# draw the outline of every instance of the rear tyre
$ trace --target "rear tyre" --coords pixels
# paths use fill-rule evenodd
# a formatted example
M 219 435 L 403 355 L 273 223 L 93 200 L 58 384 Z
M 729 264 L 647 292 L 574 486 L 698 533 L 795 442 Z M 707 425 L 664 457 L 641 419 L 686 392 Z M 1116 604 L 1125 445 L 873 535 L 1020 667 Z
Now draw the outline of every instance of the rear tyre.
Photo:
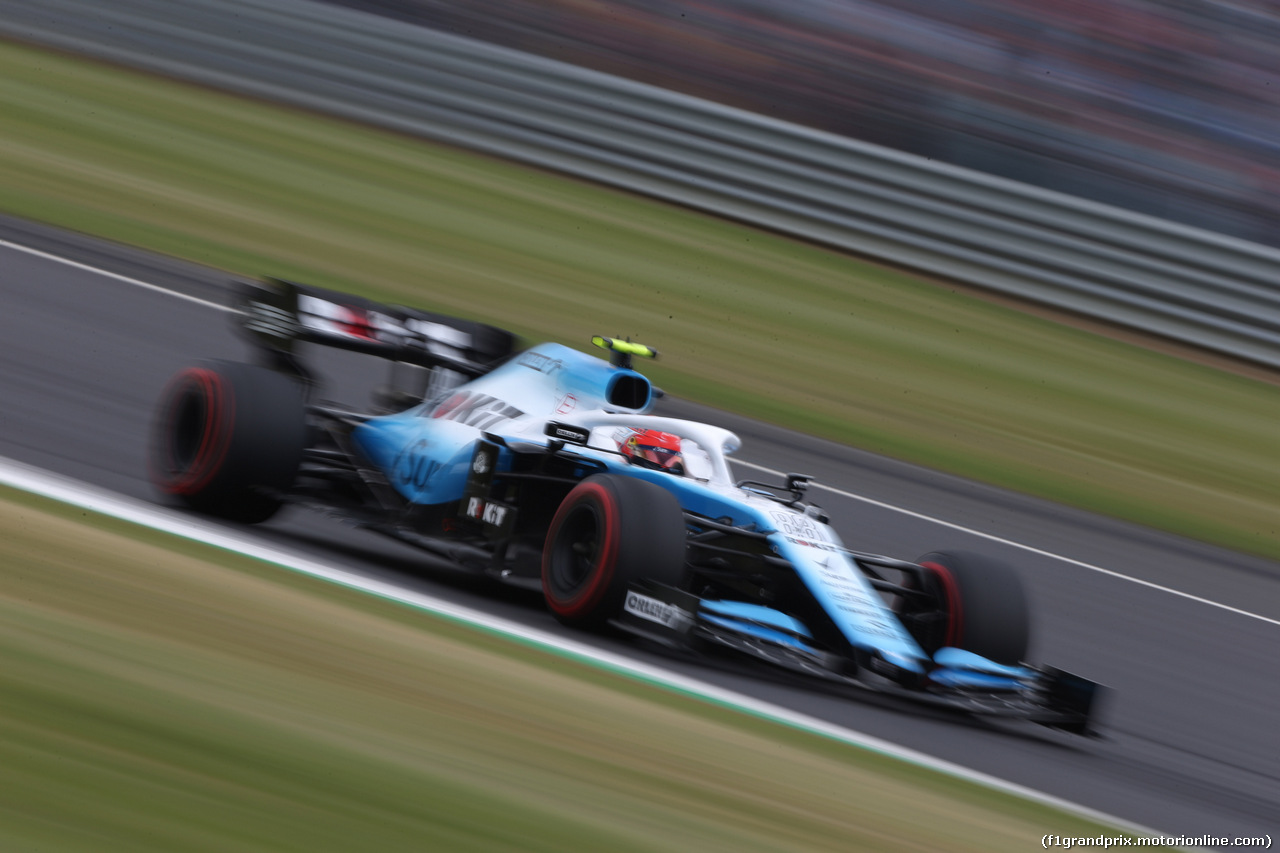
M 150 474 L 156 489 L 196 510 L 235 521 L 255 523 L 269 519 L 281 507 L 280 495 L 294 483 L 305 447 L 307 429 L 302 388 L 295 380 L 260 366 L 223 362 L 181 370 L 164 390 L 157 408 L 151 447 Z
M 674 495 L 657 484 L 618 475 L 602 474 L 583 479 L 565 498 L 550 525 L 543 554 L 542 579 L 544 597 L 555 618 L 568 626 L 597 629 L 622 612 L 628 585 L 640 578 L 678 587 L 684 578 L 686 530 L 682 508 Z
M 967 650 L 999 663 L 1013 665 L 1026 660 L 1030 639 L 1030 615 L 1027 597 L 1019 576 L 1011 566 L 998 560 L 964 551 L 937 551 L 922 556 L 916 562 L 927 570 L 926 585 L 939 602 L 943 621 L 932 634 L 925 650 L 931 654 L 945 645 Z

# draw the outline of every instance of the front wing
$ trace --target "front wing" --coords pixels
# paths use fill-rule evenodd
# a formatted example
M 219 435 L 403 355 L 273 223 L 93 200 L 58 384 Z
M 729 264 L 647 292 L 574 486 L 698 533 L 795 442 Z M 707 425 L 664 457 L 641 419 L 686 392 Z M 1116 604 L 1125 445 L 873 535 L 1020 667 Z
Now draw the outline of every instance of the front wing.
M 684 591 L 641 582 L 630 587 L 622 614 L 613 623 L 622 630 L 668 646 L 694 651 L 729 650 L 792 671 L 850 687 L 979 716 L 1026 720 L 1075 734 L 1097 736 L 1096 721 L 1105 688 L 1095 682 L 1053 667 L 1003 667 L 984 662 L 959 650 L 939 650 L 936 667 L 919 684 L 907 685 L 875 674 L 874 659 L 856 662 L 816 647 L 801 624 L 767 608 L 702 599 Z

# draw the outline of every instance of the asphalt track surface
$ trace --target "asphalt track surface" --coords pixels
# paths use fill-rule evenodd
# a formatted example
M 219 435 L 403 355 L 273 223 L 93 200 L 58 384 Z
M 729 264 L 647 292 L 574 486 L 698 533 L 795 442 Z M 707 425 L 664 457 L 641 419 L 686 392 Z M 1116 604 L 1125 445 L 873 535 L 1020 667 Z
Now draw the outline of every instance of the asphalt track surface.
M 711 666 L 662 654 L 624 640 L 586 638 L 599 646 L 893 742 L 1174 836 L 1276 836 L 1280 827 L 1280 663 L 1280 566 L 950 477 L 676 400 L 666 400 L 663 412 L 728 425 L 744 439 L 738 460 L 768 469 L 816 474 L 821 485 L 812 492 L 849 546 L 906 558 L 947 547 L 984 551 L 1018 565 L 1037 611 L 1032 658 L 1096 679 L 1114 688 L 1104 714 L 1105 737 L 1096 740 L 1071 737 L 1027 724 L 983 722 L 765 675 L 759 667 Z M 217 272 L 16 220 L 0 218 L 0 454 L 137 498 L 156 500 L 145 475 L 147 435 L 154 401 L 174 371 L 201 358 L 247 358 L 226 311 L 226 278 Z M 414 550 L 295 508 L 255 531 L 265 540 L 439 597 L 564 634 L 534 596 L 474 584 L 439 568 Z M 358 404 L 370 365 L 343 357 L 322 361 L 335 378 L 331 395 Z M 761 468 L 742 466 L 741 477 L 768 478 Z M 584 317 L 584 341 L 594 330 Z

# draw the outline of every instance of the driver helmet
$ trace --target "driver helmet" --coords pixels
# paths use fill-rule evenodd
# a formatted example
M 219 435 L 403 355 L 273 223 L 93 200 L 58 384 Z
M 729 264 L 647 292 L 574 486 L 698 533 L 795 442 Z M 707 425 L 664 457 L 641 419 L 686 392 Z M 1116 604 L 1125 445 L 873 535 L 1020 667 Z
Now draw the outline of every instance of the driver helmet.
M 644 429 L 636 431 L 619 443 L 620 451 L 633 464 L 677 474 L 684 475 L 684 463 L 681 451 L 681 438 L 676 435 L 651 429 Z

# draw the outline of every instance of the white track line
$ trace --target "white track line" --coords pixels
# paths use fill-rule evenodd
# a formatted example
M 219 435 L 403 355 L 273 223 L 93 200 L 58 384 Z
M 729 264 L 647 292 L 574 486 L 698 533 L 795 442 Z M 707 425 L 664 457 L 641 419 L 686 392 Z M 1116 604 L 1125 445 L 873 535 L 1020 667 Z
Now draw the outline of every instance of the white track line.
M 233 312 L 236 310 L 226 305 L 206 300 L 134 278 L 106 270 L 2 239 L 0 239 L 0 247 L 6 248 L 109 278 L 147 290 L 167 295 L 203 306 L 226 312 Z
M 481 611 L 374 579 L 258 541 L 254 537 L 180 512 L 137 500 L 0 456 L 0 484 L 144 527 L 240 554 L 325 581 L 396 602 L 656 686 L 852 746 L 1072 814 L 1140 836 L 1155 836 L 1161 833 L 1057 797 L 949 762 L 833 723 L 684 676 Z
M 1280 627 L 1280 619 L 1268 617 L 1118 572 L 940 519 L 833 487 L 816 483 L 812 486 L 858 501 L 1034 554 L 1063 562 L 1081 568 L 1235 614 Z M 151 291 L 167 295 L 226 312 L 235 311 L 228 306 L 201 299 L 153 284 L 0 239 L 0 246 L 97 274 Z M 784 478 L 783 472 L 739 459 L 730 459 L 731 462 Z

